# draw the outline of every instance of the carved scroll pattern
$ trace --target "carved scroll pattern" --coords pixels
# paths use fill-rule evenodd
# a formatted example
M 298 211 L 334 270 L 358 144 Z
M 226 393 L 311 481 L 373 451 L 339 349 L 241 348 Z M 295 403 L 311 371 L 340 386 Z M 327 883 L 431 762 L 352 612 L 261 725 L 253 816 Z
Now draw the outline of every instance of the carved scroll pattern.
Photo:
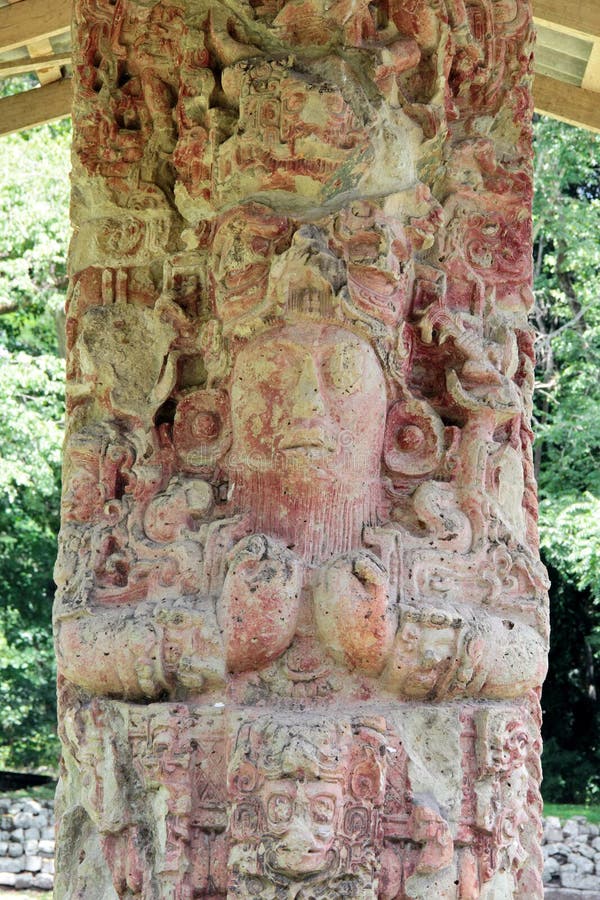
M 228 4 L 205 0 L 76 0 L 72 279 L 67 312 L 69 413 L 55 622 L 65 754 L 62 797 L 63 897 L 90 896 L 91 884 L 104 884 L 102 897 L 447 898 L 540 897 L 538 692 L 545 673 L 548 632 L 545 573 L 539 562 L 531 443 L 532 341 L 527 319 L 531 298 L 530 9 L 519 0 L 335 0 L 243 0 Z

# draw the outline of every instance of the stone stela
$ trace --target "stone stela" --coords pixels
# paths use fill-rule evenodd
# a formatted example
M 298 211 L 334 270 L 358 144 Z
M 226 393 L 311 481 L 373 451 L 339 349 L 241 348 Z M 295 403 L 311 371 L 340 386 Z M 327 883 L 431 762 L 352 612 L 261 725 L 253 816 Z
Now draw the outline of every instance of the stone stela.
M 531 301 L 531 9 L 523 0 L 75 0 L 74 61 L 75 80 L 71 279 L 68 307 L 68 420 L 55 621 L 63 761 L 58 792 L 57 900 L 261 898 L 265 900 L 541 900 L 540 691 L 546 668 L 548 636 L 547 579 L 538 554 L 530 422 L 534 341 L 527 319 Z

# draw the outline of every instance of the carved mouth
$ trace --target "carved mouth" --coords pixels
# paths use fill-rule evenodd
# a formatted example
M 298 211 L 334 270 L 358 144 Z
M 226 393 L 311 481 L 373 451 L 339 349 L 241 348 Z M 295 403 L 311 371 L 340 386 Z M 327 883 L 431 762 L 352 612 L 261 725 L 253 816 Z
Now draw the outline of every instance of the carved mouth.
M 413 691 L 419 691 L 420 695 L 425 697 L 434 689 L 439 674 L 434 668 L 423 672 L 412 672 L 406 679 L 405 686 L 413 689 Z
M 339 871 L 339 852 L 333 847 L 325 851 L 319 849 L 306 851 L 302 856 L 302 861 L 288 859 L 288 852 L 280 845 L 270 845 L 265 854 L 265 868 L 270 875 L 277 883 L 281 883 L 279 878 L 292 879 L 300 876 L 309 881 L 320 880 L 327 875 L 331 876 Z
M 336 449 L 336 443 L 332 437 L 321 428 L 299 428 L 297 429 L 292 429 L 284 434 L 279 441 L 279 449 L 285 451 L 318 451 L 324 453 L 333 453 Z
M 325 854 L 319 849 L 308 849 L 300 853 L 284 847 L 280 847 L 271 852 L 270 864 L 277 871 L 289 877 L 301 875 L 311 875 L 329 868 L 329 862 Z

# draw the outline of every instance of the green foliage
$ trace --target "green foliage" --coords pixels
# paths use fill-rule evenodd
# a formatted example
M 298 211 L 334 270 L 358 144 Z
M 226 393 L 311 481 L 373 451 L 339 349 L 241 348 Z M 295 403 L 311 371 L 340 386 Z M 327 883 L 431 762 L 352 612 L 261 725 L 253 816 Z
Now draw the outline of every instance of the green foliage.
M 549 671 L 543 694 L 544 726 L 544 779 L 543 790 L 545 800 L 555 802 L 591 802 L 600 800 L 600 769 L 597 750 L 600 740 L 600 724 L 594 687 L 594 651 L 589 639 L 594 629 L 594 608 L 589 591 L 580 591 L 551 566 L 549 570 L 553 585 L 551 595 L 552 636 Z
M 0 213 L 4 225 L 0 232 L 0 319 L 0 339 L 9 350 L 24 350 L 33 354 L 43 351 L 57 351 L 55 318 L 63 306 L 67 283 L 66 254 L 69 232 L 68 216 L 69 188 L 68 170 L 70 128 L 63 122 L 5 138 L 0 143 Z
M 55 556 L 58 522 L 64 381 L 62 360 L 48 354 L 33 356 L 0 348 L 0 438 L 2 449 L 0 464 L 0 595 L 3 599 L 0 617 L 0 728 L 5 746 L 0 752 L 0 760 L 5 765 L 36 765 L 54 760 L 54 679 L 50 630 L 50 612 L 53 592 L 52 569 Z
M 580 591 L 590 591 L 593 605 L 600 603 L 600 492 L 593 493 L 589 490 L 582 490 L 581 494 L 567 493 L 557 493 L 553 496 L 546 495 L 542 500 L 540 506 L 540 514 L 543 532 L 543 546 L 546 559 L 562 577 L 574 585 Z M 595 473 L 589 475 L 592 483 L 595 479 Z M 595 467 L 590 460 L 590 471 Z
M 5 97 L 14 95 L 21 92 L 39 87 L 38 79 L 32 74 L 11 77 L 0 80 L 0 97 Z
M 534 203 L 535 321 L 538 331 L 538 388 L 535 411 L 536 455 L 540 494 L 540 526 L 542 551 L 552 576 L 551 603 L 552 637 L 549 674 L 543 695 L 545 750 L 544 799 L 556 802 L 589 802 L 600 795 L 600 726 L 595 676 L 600 662 L 600 415 L 600 227 L 600 137 L 545 118 L 536 123 L 536 191 Z
M 0 212 L 4 224 L 0 234 L 0 524 L 0 754 L 0 765 L 12 767 L 56 766 L 58 748 L 55 730 L 55 678 L 51 634 L 52 570 L 55 557 L 60 495 L 60 462 L 64 409 L 64 362 L 58 357 L 57 324 L 66 293 L 66 254 L 68 238 L 68 179 L 70 124 L 60 123 L 0 140 Z

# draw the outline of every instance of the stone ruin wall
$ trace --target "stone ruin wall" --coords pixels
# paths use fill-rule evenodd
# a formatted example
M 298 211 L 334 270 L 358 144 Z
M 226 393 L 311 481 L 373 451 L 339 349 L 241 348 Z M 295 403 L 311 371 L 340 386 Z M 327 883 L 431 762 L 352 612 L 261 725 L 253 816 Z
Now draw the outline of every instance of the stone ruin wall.
M 72 276 L 68 307 L 68 428 L 55 621 L 63 750 L 56 888 L 57 898 L 253 898 L 532 900 L 542 897 L 539 689 L 545 673 L 548 635 L 547 580 L 538 556 L 530 423 L 534 340 L 526 318 L 531 304 L 531 9 L 525 0 L 76 0 Z
M 39 891 L 52 890 L 54 883 L 55 826 L 54 809 L 54 802 L 50 800 L 39 800 L 33 797 L 0 795 L 0 891 L 4 888 L 20 890 L 34 889 Z

